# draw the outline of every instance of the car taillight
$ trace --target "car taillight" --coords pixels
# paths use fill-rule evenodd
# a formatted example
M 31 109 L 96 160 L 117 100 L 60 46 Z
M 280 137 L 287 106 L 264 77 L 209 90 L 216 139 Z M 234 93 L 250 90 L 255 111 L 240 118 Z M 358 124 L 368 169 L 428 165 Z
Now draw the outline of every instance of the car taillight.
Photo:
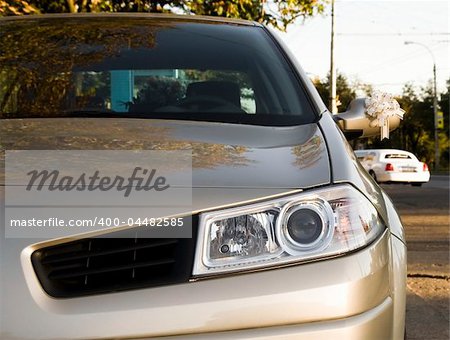
M 425 163 L 423 163 L 423 171 L 429 171 L 428 165 Z
M 385 167 L 385 171 L 394 171 L 394 168 L 392 164 L 391 163 L 387 163 Z

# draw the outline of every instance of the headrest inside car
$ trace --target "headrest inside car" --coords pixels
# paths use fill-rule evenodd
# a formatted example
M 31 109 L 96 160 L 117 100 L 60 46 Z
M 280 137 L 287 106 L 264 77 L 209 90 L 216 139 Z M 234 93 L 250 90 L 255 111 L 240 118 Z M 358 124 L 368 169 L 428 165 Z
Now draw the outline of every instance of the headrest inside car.
M 187 88 L 186 94 L 186 98 L 191 98 L 197 96 L 204 96 L 217 97 L 224 100 L 229 102 L 234 105 L 240 108 L 241 107 L 240 100 L 240 89 L 238 84 L 233 82 L 221 81 L 206 81 L 202 82 L 197 82 L 189 84 Z

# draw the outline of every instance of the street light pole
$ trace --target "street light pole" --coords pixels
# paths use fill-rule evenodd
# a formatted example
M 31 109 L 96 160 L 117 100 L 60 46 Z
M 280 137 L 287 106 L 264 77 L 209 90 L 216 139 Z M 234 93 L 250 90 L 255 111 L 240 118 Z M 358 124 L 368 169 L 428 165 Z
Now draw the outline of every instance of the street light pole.
M 436 63 L 434 55 L 429 47 L 421 43 L 417 42 L 409 41 L 404 41 L 405 45 L 415 44 L 424 47 L 430 54 L 432 58 L 433 62 L 433 100 L 434 122 L 434 133 L 435 155 L 435 170 L 439 170 L 440 164 L 439 136 L 438 135 L 438 125 L 437 90 L 436 67 Z

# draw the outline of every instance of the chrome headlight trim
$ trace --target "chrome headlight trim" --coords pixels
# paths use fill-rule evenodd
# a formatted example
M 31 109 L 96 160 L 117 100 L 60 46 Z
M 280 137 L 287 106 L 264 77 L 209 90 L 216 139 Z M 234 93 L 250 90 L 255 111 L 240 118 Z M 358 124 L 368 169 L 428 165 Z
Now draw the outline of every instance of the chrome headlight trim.
M 384 231 L 385 226 L 372 203 L 360 192 L 348 183 L 305 191 L 297 194 L 276 198 L 269 201 L 215 211 L 200 213 L 198 237 L 192 276 L 197 277 L 235 272 L 251 271 L 338 256 L 345 254 L 366 246 L 376 239 Z M 292 214 L 302 209 L 309 209 L 319 215 L 324 227 L 316 241 L 304 245 L 294 241 L 287 231 L 287 224 Z

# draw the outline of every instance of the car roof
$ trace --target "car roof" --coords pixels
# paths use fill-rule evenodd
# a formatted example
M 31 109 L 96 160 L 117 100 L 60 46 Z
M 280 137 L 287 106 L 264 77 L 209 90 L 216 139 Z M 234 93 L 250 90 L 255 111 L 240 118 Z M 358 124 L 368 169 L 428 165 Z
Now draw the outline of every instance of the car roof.
M 104 17 L 111 18 L 134 18 L 153 19 L 176 22 L 212 24 L 226 24 L 248 26 L 252 26 L 263 27 L 263 25 L 257 22 L 240 19 L 207 16 L 195 15 L 183 15 L 159 13 L 126 13 L 114 12 L 112 13 L 72 13 L 52 14 L 32 15 L 14 16 L 0 17 L 0 23 L 6 21 L 39 20 L 56 19 L 60 18 L 74 20 L 91 17 L 94 18 L 100 18 Z
M 362 149 L 360 150 L 355 150 L 355 152 L 362 152 L 366 153 L 369 152 L 386 153 L 411 153 L 411 152 L 403 150 L 395 149 Z

